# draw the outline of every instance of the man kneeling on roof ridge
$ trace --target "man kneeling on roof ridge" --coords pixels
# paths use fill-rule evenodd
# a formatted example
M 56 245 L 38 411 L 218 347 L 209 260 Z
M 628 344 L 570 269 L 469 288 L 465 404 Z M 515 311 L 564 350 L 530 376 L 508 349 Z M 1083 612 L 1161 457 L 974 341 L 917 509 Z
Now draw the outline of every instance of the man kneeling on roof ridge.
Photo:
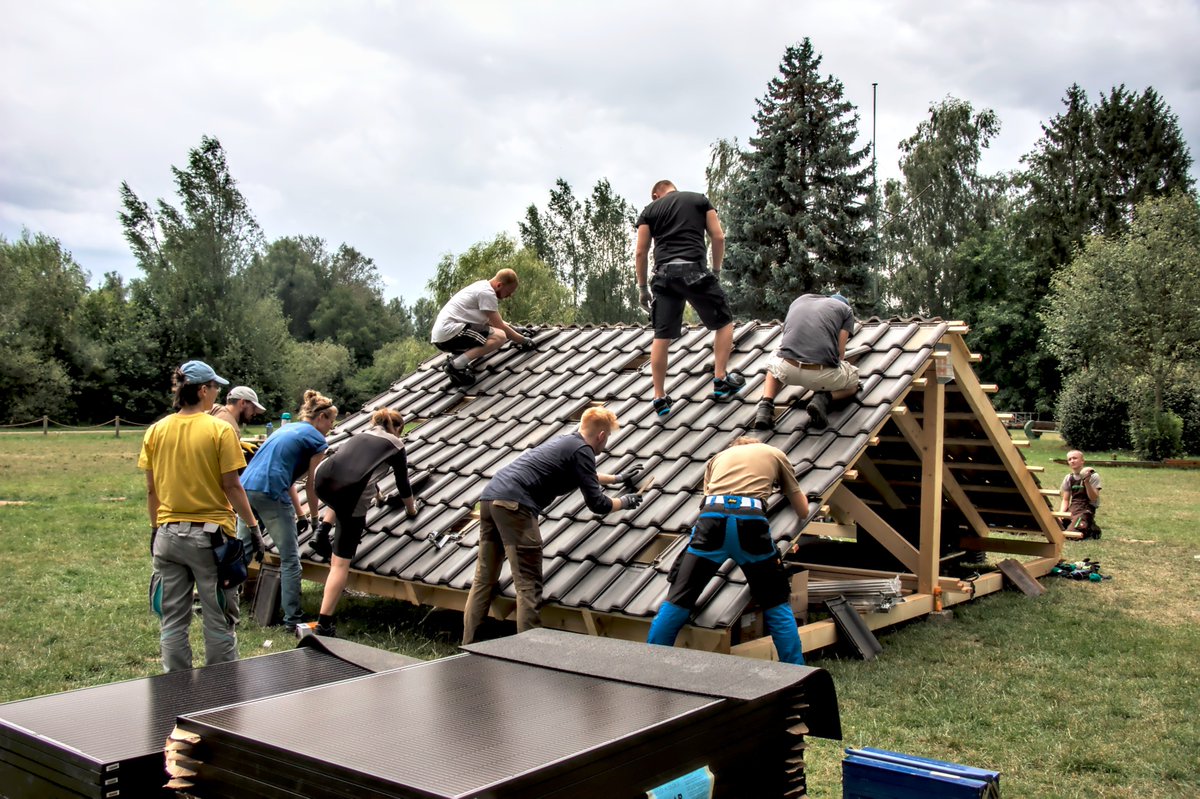
M 804 661 L 796 620 L 790 605 L 790 585 L 778 550 L 771 536 L 764 506 L 777 482 L 803 525 L 809 516 L 809 504 L 794 475 L 794 468 L 782 451 L 750 437 L 740 437 L 727 449 L 713 457 L 707 464 L 704 480 L 704 496 L 701 514 L 692 529 L 689 547 L 676 559 L 669 576 L 671 587 L 649 630 L 648 643 L 672 646 L 706 586 L 726 559 L 732 559 L 742 569 L 754 601 L 763 608 L 765 624 L 781 662 L 803 665 Z
M 559 496 L 580 489 L 588 508 L 599 515 L 639 507 L 644 497 L 632 489 L 643 467 L 635 465 L 616 475 L 596 473 L 595 455 L 602 453 L 620 424 L 611 410 L 592 406 L 583 413 L 577 432 L 560 436 L 527 451 L 510 464 L 500 469 L 481 492 L 479 550 L 475 572 L 464 612 L 463 644 L 473 643 L 479 626 L 489 611 L 504 560 L 509 562 L 516 594 L 516 619 L 518 632 L 542 626 L 540 612 L 543 598 L 542 541 L 536 517 Z M 630 492 L 613 500 L 603 493 L 601 485 L 622 485 Z
M 774 428 L 774 400 L 782 385 L 800 386 L 812 391 L 813 395 L 807 406 L 811 430 L 827 426 L 827 415 L 832 403 L 852 397 L 859 387 L 859 370 L 845 359 L 846 345 L 855 323 L 854 316 L 847 299 L 838 292 L 830 296 L 815 294 L 802 295 L 792 302 L 786 315 L 780 345 L 767 365 L 763 396 L 758 405 L 754 422 L 755 429 L 769 430 Z
M 470 365 L 473 361 L 497 350 L 509 339 L 520 349 L 531 349 L 535 346 L 529 331 L 516 329 L 504 321 L 499 312 L 499 301 L 514 295 L 518 287 L 518 277 L 514 270 L 505 268 L 500 270 L 489 280 L 479 280 L 458 291 L 438 313 L 431 331 L 431 341 L 436 348 L 450 354 L 441 368 L 448 374 L 455 385 L 465 387 L 474 383 L 476 376 Z

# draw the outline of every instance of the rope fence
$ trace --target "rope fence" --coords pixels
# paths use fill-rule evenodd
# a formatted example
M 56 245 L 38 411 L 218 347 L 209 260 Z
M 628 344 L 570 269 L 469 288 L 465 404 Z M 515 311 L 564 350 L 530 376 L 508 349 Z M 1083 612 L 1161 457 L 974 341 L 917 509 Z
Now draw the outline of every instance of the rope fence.
M 0 424 L 0 431 L 9 432 L 26 432 L 20 428 L 33 428 L 39 426 L 43 435 L 49 435 L 52 425 L 56 432 L 79 433 L 100 431 L 111 427 L 114 431 L 114 437 L 120 438 L 122 428 L 138 430 L 147 428 L 150 423 L 142 423 L 132 422 L 117 416 L 103 423 L 91 425 L 72 425 L 56 421 L 45 415 L 39 419 L 35 419 L 27 422 Z

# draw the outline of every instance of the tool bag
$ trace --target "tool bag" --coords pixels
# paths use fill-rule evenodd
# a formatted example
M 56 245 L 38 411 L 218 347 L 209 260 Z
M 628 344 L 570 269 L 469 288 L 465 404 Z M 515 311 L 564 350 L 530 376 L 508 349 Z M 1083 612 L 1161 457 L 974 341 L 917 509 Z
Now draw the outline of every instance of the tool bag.
M 218 573 L 218 587 L 225 589 L 235 588 L 245 582 L 247 578 L 247 569 L 244 554 L 244 545 L 240 539 L 228 536 L 219 531 L 211 534 L 212 550 Z

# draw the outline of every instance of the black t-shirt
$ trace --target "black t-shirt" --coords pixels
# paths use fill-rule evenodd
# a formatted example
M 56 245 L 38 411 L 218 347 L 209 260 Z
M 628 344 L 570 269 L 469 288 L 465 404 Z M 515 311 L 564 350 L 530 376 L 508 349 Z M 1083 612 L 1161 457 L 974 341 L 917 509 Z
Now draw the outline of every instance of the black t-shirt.
M 647 205 L 638 218 L 636 226 L 647 225 L 654 242 L 655 263 L 659 266 L 674 261 L 686 261 L 706 265 L 707 257 L 705 239 L 707 211 L 714 209 L 707 197 L 699 193 L 687 191 L 673 191 Z
M 577 489 L 582 491 L 587 505 L 594 513 L 605 514 L 611 511 L 613 503 L 602 491 L 597 477 L 594 452 L 578 432 L 558 437 L 524 453 L 509 465 L 500 469 L 484 489 L 481 496 L 482 500 L 511 500 L 540 513 L 557 497 Z

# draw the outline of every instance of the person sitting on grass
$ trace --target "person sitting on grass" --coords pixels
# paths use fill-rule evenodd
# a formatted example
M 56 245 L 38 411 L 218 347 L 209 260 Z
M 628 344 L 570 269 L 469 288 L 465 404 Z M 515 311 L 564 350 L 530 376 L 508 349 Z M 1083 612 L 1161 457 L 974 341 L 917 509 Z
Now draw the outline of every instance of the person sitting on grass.
M 1061 498 L 1060 512 L 1069 512 L 1070 516 L 1069 520 L 1064 520 L 1064 529 L 1081 533 L 1084 539 L 1093 538 L 1100 539 L 1101 531 L 1095 520 L 1095 514 L 1100 503 L 1101 479 L 1094 469 L 1086 466 L 1083 453 L 1078 450 L 1071 450 L 1067 456 L 1067 463 L 1072 471 L 1065 476 L 1060 488 Z
M 349 569 L 365 527 L 367 510 L 376 498 L 378 482 L 391 470 L 395 478 L 396 491 L 389 503 L 403 504 L 408 518 L 416 517 L 417 508 L 409 480 L 405 447 L 401 437 L 405 418 L 397 411 L 382 407 L 371 416 L 373 427 L 344 441 L 318 465 L 315 476 L 315 493 L 326 506 L 326 519 L 320 523 L 311 546 L 315 553 L 331 559 L 316 631 L 317 635 L 336 636 L 335 611 L 348 578 Z M 331 543 L 329 538 L 330 524 L 327 516 L 331 509 L 336 519 L 336 530 Z

